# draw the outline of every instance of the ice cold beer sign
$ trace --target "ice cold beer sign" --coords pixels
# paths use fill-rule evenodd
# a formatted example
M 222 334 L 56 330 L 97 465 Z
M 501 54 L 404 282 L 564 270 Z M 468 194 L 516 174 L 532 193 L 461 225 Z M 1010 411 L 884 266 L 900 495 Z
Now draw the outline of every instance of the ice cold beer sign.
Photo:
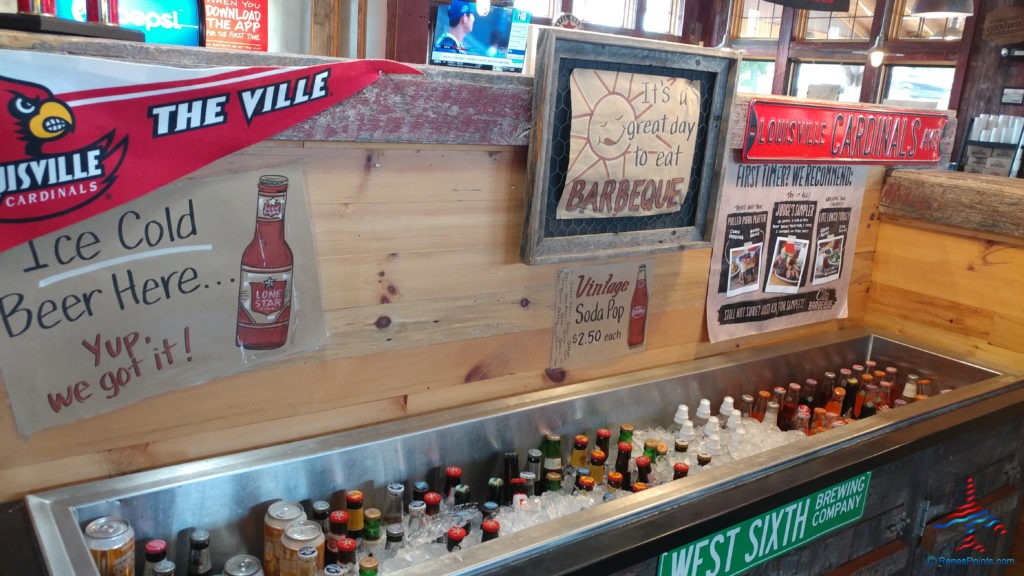
M 591 365 L 633 352 L 644 351 L 651 294 L 648 280 L 653 277 L 653 263 L 649 261 L 580 267 L 559 270 L 556 290 L 555 323 L 552 349 L 551 368 L 571 368 Z
M 311 233 L 300 172 L 295 168 L 277 168 L 284 176 L 248 173 L 167 187 L 111 211 L 0 253 L 0 267 L 6 271 L 0 302 L 0 363 L 19 431 L 26 435 L 41 429 L 112 410 L 142 398 L 280 360 L 285 356 L 316 347 L 324 340 L 324 330 Z M 256 233 L 263 237 L 262 250 L 249 249 Z M 61 361 L 39 362 L 43 352 Z

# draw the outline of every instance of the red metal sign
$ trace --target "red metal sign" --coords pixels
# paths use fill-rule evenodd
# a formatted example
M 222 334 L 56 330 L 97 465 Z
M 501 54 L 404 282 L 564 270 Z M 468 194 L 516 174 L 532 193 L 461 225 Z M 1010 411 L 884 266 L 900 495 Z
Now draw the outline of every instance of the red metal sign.
M 940 142 L 948 117 L 941 113 L 874 108 L 861 108 L 822 104 L 807 104 L 784 101 L 755 99 L 750 102 L 743 151 L 743 162 L 758 163 L 775 163 L 782 162 L 839 164 L 843 163 L 903 165 L 910 164 L 937 164 L 940 160 Z

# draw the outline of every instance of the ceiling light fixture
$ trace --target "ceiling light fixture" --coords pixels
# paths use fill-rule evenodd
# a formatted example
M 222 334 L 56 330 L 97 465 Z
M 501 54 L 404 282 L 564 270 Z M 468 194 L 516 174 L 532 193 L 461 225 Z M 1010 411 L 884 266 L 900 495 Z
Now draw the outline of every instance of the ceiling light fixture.
M 910 12 L 910 16 L 925 18 L 945 18 L 964 17 L 973 15 L 974 0 L 917 0 Z

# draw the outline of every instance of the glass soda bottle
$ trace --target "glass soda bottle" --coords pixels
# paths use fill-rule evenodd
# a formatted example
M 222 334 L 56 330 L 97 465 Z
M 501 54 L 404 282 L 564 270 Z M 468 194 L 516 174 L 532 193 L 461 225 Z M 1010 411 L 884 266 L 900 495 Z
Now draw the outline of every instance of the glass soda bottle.
M 292 298 L 293 260 L 292 252 L 285 239 L 285 209 L 289 180 L 283 176 L 264 175 L 260 177 L 258 185 L 258 203 L 255 232 L 253 238 L 242 254 L 239 278 L 239 298 L 236 334 L 236 345 L 244 349 L 259 350 L 275 349 L 284 345 L 288 338 Z
M 639 265 L 636 285 L 632 297 L 630 307 L 630 314 L 627 343 L 630 348 L 634 348 L 644 344 L 648 303 L 648 294 L 646 276 L 646 264 Z

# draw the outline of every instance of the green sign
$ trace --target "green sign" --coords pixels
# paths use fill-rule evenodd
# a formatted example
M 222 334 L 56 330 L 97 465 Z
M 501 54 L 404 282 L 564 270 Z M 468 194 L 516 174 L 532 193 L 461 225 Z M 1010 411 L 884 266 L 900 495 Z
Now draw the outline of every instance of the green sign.
M 802 546 L 818 537 L 859 520 L 864 510 L 871 474 L 867 472 L 827 488 L 665 553 L 659 559 L 658 576 L 730 576 L 744 572 L 777 556 Z

